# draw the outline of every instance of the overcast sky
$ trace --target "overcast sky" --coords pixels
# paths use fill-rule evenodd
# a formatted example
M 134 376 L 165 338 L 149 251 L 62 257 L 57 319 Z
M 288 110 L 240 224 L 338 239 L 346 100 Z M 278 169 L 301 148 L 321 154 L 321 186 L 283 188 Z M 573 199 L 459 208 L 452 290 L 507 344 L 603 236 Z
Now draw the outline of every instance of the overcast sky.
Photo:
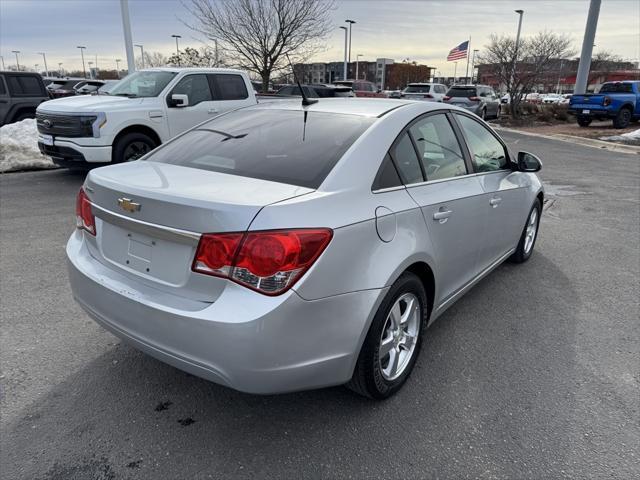
M 517 22 L 516 8 L 525 10 L 523 25 L 524 37 L 545 29 L 568 34 L 574 41 L 576 51 L 580 50 L 589 4 L 589 0 L 494 0 L 456 1 L 336 0 L 336 10 L 330 12 L 336 27 L 328 38 L 325 51 L 315 57 L 314 61 L 342 61 L 344 44 L 343 30 L 338 29 L 347 17 L 357 21 L 353 28 L 352 61 L 358 53 L 363 61 L 383 57 L 399 60 L 406 58 L 435 67 L 444 75 L 453 75 L 453 62 L 445 62 L 448 51 L 471 36 L 471 49 L 482 49 L 491 33 L 516 35 Z M 15 63 L 14 50 L 20 50 L 20 62 L 32 68 L 37 63 L 42 67 L 42 57 L 35 52 L 46 51 L 49 68 L 56 68 L 61 61 L 65 69 L 80 68 L 81 62 L 77 45 L 85 45 L 87 60 L 94 61 L 97 53 L 99 66 L 115 68 L 115 58 L 125 59 L 119 0 L 0 0 L 0 51 L 6 64 Z M 172 53 L 176 46 L 170 34 L 183 35 L 180 46 L 202 46 L 202 41 L 179 20 L 190 18 L 179 0 L 129 0 L 134 43 L 144 44 L 145 50 Z M 606 50 L 633 61 L 640 61 L 640 0 L 602 0 L 595 51 Z M 458 63 L 458 74 L 465 65 Z

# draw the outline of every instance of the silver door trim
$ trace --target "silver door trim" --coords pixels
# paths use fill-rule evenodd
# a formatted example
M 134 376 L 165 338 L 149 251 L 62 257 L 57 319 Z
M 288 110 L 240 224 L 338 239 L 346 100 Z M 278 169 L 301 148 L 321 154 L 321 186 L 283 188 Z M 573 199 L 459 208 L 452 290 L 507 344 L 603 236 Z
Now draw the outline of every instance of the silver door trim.
M 197 245 L 200 240 L 201 234 L 194 232 L 161 225 L 154 224 L 122 215 L 103 208 L 91 202 L 92 211 L 94 215 L 102 220 L 114 225 L 127 229 L 133 229 L 157 238 L 183 243 L 190 245 Z

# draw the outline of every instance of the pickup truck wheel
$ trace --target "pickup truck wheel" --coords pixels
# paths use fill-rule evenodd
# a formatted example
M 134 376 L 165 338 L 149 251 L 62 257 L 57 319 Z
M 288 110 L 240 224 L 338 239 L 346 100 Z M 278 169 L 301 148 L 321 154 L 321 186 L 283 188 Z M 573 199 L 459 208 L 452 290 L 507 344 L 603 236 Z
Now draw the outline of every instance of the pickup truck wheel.
M 582 116 L 577 116 L 577 122 L 580 127 L 587 127 L 591 124 L 592 120 L 591 118 Z
M 139 132 L 132 132 L 125 135 L 118 139 L 114 147 L 113 156 L 114 163 L 120 163 L 138 160 L 140 158 L 152 150 L 157 146 L 155 141 L 147 135 Z
M 626 128 L 629 124 L 631 120 L 632 113 L 630 109 L 626 108 L 622 108 L 615 117 L 613 121 L 613 128 L 619 129 Z

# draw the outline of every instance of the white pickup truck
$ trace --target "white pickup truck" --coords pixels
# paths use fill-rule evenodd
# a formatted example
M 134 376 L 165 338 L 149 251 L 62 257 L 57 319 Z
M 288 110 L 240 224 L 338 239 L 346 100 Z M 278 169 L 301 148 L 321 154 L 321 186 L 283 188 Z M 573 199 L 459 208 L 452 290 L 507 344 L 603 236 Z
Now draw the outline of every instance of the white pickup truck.
M 67 97 L 42 103 L 37 109 L 38 146 L 42 153 L 52 158 L 56 164 L 71 168 L 85 168 L 93 164 L 126 162 L 137 159 L 169 139 L 206 120 L 224 112 L 257 103 L 255 93 L 246 73 L 238 70 L 213 68 L 158 68 L 138 71 L 128 76 L 111 89 L 108 95 L 82 96 Z

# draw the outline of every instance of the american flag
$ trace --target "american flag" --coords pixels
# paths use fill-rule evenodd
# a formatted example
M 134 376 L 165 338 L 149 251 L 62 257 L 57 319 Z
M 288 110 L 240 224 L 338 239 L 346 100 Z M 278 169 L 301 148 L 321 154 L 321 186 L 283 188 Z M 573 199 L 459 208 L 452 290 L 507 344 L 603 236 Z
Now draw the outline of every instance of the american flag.
M 469 41 L 465 41 L 450 51 L 447 57 L 447 61 L 456 61 L 467 57 L 468 47 Z

